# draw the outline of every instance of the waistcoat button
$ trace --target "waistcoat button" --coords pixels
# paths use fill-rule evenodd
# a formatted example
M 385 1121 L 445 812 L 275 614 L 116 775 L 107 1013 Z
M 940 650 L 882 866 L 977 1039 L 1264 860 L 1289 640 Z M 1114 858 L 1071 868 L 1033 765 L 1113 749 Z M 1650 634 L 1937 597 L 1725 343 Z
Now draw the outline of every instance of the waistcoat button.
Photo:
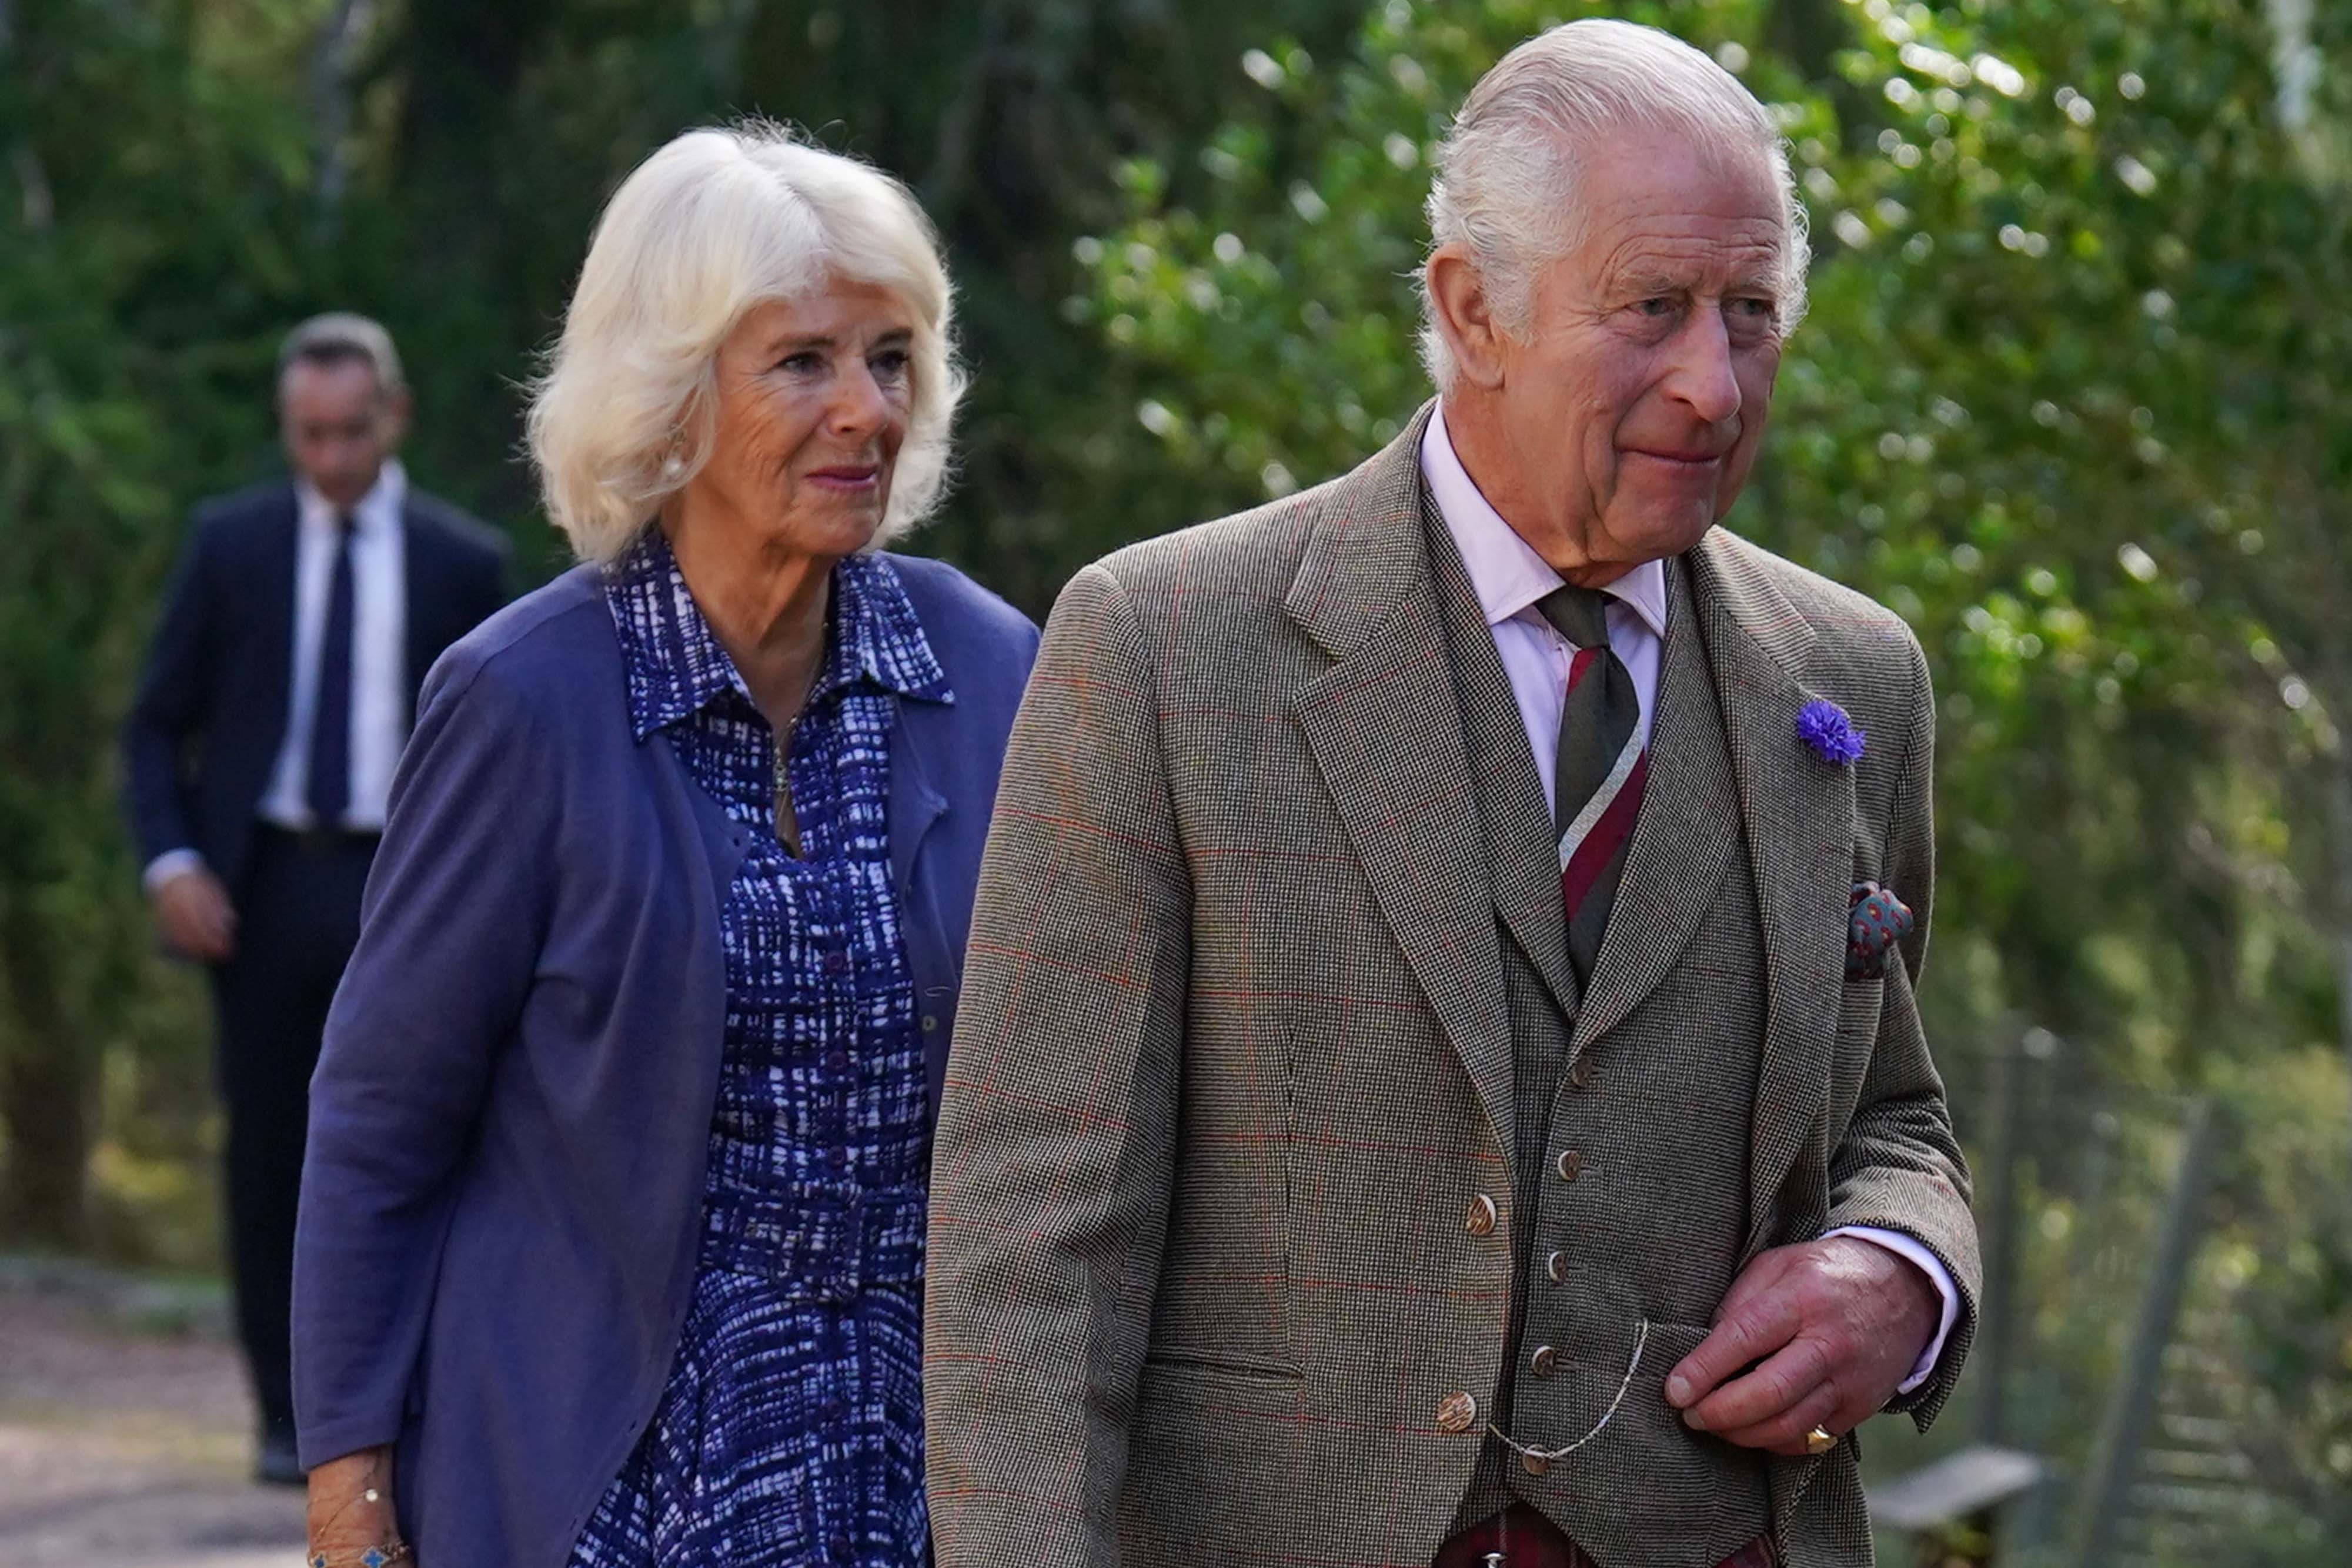
M 1435 1418 L 1439 1430 L 1451 1435 L 1465 1431 L 1475 1422 L 1477 1411 L 1475 1399 L 1465 1392 L 1457 1391 L 1445 1396 L 1437 1406 Z
M 1546 1344 L 1536 1347 L 1529 1356 L 1530 1370 L 1538 1378 L 1548 1379 L 1554 1375 L 1557 1365 L 1557 1354 L 1553 1346 Z
M 1566 1182 L 1575 1182 L 1580 1174 L 1583 1163 L 1581 1153 L 1572 1149 L 1561 1150 L 1557 1157 L 1556 1166 L 1559 1177 Z
M 1553 1250 L 1548 1256 L 1545 1267 L 1547 1275 L 1553 1284 L 1564 1283 L 1568 1271 L 1567 1259 L 1562 1251 Z
M 1465 1228 L 1472 1236 L 1484 1237 L 1493 1233 L 1497 1224 L 1498 1211 L 1494 1199 L 1488 1195 L 1480 1192 L 1474 1199 L 1465 1217 Z
M 1546 1475 L 1550 1468 L 1551 1460 L 1544 1455 L 1536 1453 L 1525 1453 L 1520 1456 L 1523 1469 L 1530 1476 L 1540 1477 Z

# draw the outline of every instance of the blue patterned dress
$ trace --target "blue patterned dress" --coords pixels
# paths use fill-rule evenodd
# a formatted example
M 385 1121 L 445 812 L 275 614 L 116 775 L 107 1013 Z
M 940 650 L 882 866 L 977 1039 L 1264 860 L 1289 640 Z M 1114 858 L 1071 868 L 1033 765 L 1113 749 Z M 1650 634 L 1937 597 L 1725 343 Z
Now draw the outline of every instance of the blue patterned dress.
M 607 572 L 607 594 L 622 640 L 637 734 L 664 730 L 692 775 L 736 820 L 761 830 L 726 896 L 722 923 L 728 986 L 723 1065 L 709 1141 L 698 1277 L 673 1370 L 650 1426 L 584 1527 L 572 1568 L 704 1568 L 816 1563 L 919 1568 L 930 1559 L 921 1469 L 920 1303 L 929 1149 L 922 1049 L 887 853 L 887 741 L 899 695 L 949 700 L 945 678 L 890 565 L 856 557 L 835 567 L 824 662 L 782 760 L 740 677 L 690 598 L 665 540 L 656 531 Z M 776 790 L 787 781 L 802 843 L 797 859 L 775 837 Z

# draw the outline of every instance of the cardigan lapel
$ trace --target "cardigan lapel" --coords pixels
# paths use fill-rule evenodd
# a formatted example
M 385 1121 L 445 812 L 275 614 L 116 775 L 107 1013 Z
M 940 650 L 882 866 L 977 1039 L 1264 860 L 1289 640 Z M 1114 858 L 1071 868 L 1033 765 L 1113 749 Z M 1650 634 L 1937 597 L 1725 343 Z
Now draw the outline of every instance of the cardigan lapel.
M 1430 414 L 1427 407 L 1395 441 L 1338 486 L 1313 532 L 1284 606 L 1292 618 L 1335 662 L 1294 697 L 1295 715 L 1372 890 L 1374 899 L 1478 1094 L 1506 1159 L 1515 1145 L 1511 1034 L 1503 1004 L 1501 956 L 1486 880 L 1479 814 L 1443 623 L 1423 542 L 1418 448 Z

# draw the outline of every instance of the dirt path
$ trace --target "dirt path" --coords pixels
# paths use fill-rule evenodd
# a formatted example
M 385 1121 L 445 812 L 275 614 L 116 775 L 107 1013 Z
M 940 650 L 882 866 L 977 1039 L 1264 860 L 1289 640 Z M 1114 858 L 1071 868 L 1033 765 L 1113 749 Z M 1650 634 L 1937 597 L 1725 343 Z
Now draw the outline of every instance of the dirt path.
M 199 1291 L 161 1290 L 69 1266 L 10 1264 L 0 1268 L 0 1568 L 89 1568 L 107 1563 L 168 1563 L 186 1568 L 298 1568 L 302 1541 L 300 1492 L 292 1489 L 259 1487 L 249 1482 L 253 1416 L 237 1355 L 220 1331 L 218 1300 Z

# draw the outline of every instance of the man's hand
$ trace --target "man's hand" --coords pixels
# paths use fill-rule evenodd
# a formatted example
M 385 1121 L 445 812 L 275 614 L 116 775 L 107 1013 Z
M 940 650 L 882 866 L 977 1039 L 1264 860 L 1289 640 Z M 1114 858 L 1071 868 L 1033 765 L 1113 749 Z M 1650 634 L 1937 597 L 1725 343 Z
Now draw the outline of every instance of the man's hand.
M 173 874 L 155 887 L 151 896 L 153 915 L 163 941 L 173 950 L 206 964 L 223 964 L 234 955 L 236 915 L 223 884 L 209 869 L 196 864 Z
M 1833 1238 L 1762 1251 L 1738 1275 L 1718 1311 L 1713 1332 L 1668 1375 L 1665 1395 L 1689 1425 L 1738 1445 L 1791 1456 L 1806 1454 L 1805 1434 L 1818 1426 L 1840 1437 L 1883 1407 L 1913 1369 L 1937 1328 L 1943 1303 L 1925 1271 L 1887 1249 L 1856 1237 Z

